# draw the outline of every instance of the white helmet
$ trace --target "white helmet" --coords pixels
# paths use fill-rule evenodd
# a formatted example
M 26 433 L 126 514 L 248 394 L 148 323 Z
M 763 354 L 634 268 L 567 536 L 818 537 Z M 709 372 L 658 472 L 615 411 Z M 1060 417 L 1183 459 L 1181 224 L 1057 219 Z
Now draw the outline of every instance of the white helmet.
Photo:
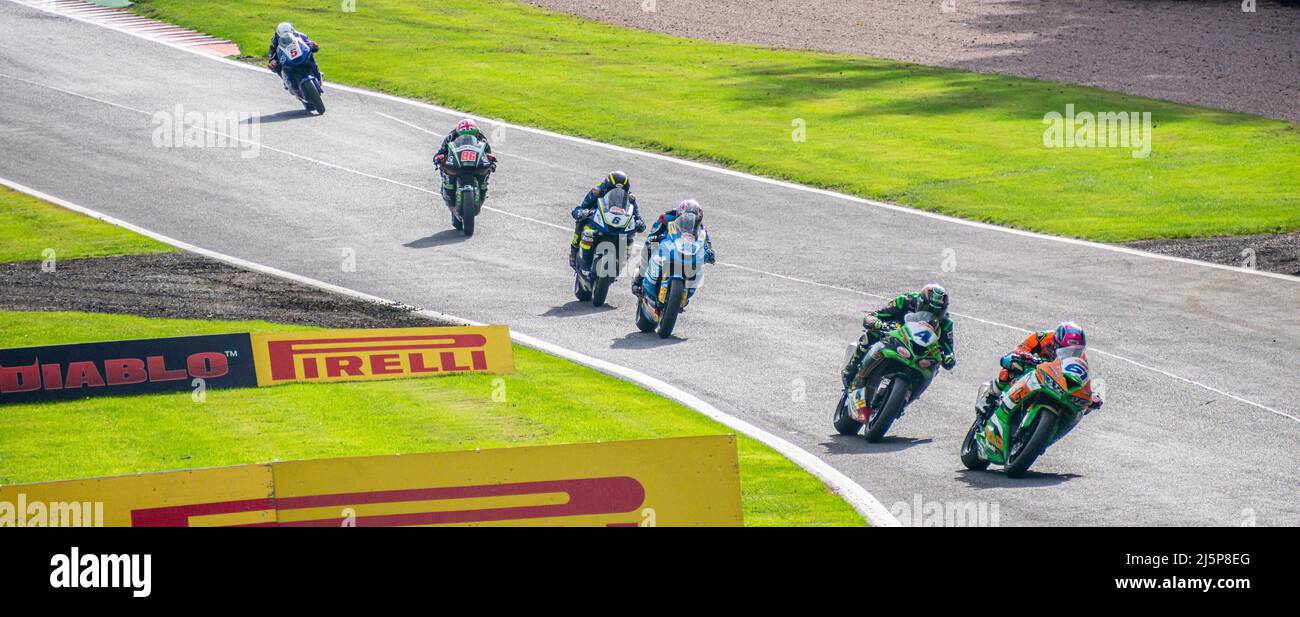
M 290 41 L 294 40 L 296 31 L 290 22 L 281 22 L 276 29 L 276 34 L 283 45 L 287 40 Z

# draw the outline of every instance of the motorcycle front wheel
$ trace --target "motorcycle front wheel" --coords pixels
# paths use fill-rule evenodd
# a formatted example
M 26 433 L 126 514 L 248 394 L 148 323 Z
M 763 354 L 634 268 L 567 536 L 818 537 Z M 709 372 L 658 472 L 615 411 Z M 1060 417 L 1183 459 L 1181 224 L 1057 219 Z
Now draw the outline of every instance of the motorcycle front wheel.
M 1017 478 L 1024 476 L 1029 468 L 1044 451 L 1056 425 L 1057 419 L 1056 415 L 1043 409 L 1035 419 L 1035 425 L 1028 430 L 1032 431 L 1026 443 L 1009 459 L 1005 468 L 1005 473 L 1008 477 Z
M 906 403 L 908 394 L 907 379 L 902 377 L 895 377 L 890 383 L 885 403 L 879 411 L 873 410 L 867 427 L 866 440 L 871 443 L 876 443 L 882 440 L 903 407 Z
M 658 330 L 659 337 L 665 339 L 670 337 L 675 327 L 675 323 L 680 312 L 685 292 L 685 282 L 681 279 L 672 279 L 668 284 L 668 292 L 661 312 Z
M 315 109 L 318 114 L 323 115 L 326 110 L 321 96 L 314 82 L 309 79 L 302 84 L 302 92 L 304 97 L 311 106 Z

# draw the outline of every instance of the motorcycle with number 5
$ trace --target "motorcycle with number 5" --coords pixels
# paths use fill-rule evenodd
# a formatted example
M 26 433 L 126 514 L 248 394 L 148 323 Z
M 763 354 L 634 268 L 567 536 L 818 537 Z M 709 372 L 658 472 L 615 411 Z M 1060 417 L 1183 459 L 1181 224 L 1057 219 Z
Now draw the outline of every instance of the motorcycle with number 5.
M 993 383 L 983 383 L 978 394 L 975 420 L 962 442 L 960 456 L 962 463 L 970 470 L 984 470 L 991 464 L 1003 465 L 1005 475 L 1013 478 L 1022 477 L 1047 448 L 1058 442 L 1081 422 L 1082 418 L 1102 405 L 1101 397 L 1093 392 L 1087 360 L 1080 348 L 1065 348 L 1057 351 L 1056 360 L 1039 364 L 1013 381 L 990 413 L 984 413 L 981 406 Z
M 323 88 L 309 61 L 314 54 L 310 45 L 297 35 L 281 41 L 276 50 L 276 54 L 284 87 L 301 102 L 307 111 L 314 111 L 318 114 L 325 114 L 325 106 L 322 99 Z

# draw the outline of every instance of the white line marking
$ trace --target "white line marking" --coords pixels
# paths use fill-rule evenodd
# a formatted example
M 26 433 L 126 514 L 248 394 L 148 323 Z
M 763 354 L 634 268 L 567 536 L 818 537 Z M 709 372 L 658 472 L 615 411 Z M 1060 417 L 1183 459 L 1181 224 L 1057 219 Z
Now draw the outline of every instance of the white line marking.
M 1114 353 L 1093 347 L 1092 351 L 1206 390 L 1300 423 L 1299 417 L 1224 391 L 1204 383 L 1163 370 Z M 348 173 L 441 197 L 439 192 L 323 161 L 196 125 L 201 130 L 292 157 Z M 728 263 L 719 262 L 718 265 L 803 284 L 879 299 L 890 299 L 890 297 L 863 291 Z M 0 73 L 0 78 L 6 78 L 137 113 L 152 116 L 150 112 L 41 83 Z M 571 229 L 561 225 L 485 206 L 484 209 L 570 233 Z M 954 317 L 962 318 L 1023 333 L 1032 331 L 1025 328 L 984 319 L 975 316 L 953 312 Z M 414 125 L 408 126 L 429 132 Z M 386 117 L 408 124 L 390 116 Z
M 962 219 L 822 189 L 764 177 L 664 155 L 557 133 L 533 127 L 512 124 L 427 103 L 331 82 L 327 82 L 331 88 L 381 99 L 457 117 L 468 117 L 534 134 L 672 163 L 790 189 L 959 225 L 1037 239 L 1093 248 L 1138 257 L 1167 261 L 1249 275 L 1259 276 L 1300 283 L 1300 277 L 1278 273 L 1217 264 L 1073 238 L 1066 238 Z M 63 13 L 56 10 L 26 4 L 20 0 L 8 0 L 14 3 L 62 16 L 66 18 L 104 28 L 246 70 L 270 73 L 266 68 L 226 58 L 217 57 L 205 52 L 146 36 L 108 24 Z
M 564 348 L 531 336 L 511 331 L 512 339 L 525 346 L 558 356 L 639 385 L 673 400 L 772 448 L 821 480 L 875 527 L 896 527 L 902 525 L 871 493 L 838 470 L 816 456 L 792 443 L 746 421 L 723 412 L 707 402 L 673 385 L 635 370 Z M 389 306 L 404 306 L 396 302 L 199 247 L 146 229 L 19 184 L 0 177 L 1 185 L 184 250 L 240 268 L 286 279 L 327 291 Z M 482 324 L 430 310 L 418 310 L 419 314 L 447 323 Z

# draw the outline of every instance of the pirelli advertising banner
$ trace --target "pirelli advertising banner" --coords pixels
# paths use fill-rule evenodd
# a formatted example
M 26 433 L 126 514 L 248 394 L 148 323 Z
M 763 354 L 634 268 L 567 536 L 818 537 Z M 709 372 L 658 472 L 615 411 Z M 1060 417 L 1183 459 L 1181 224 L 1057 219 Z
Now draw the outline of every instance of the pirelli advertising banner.
M 740 526 L 742 518 L 736 437 L 727 435 L 569 445 L 539 446 L 461 452 L 327 459 L 0 487 L 0 526 L 64 525 L 151 526 L 293 526 L 316 527 L 404 526 Z M 50 520 L 50 512 L 63 513 L 60 520 Z
M 504 326 L 473 327 L 310 331 L 281 334 L 231 334 L 132 340 L 22 348 L 0 349 L 0 404 L 74 399 L 100 395 L 119 395 L 279 385 L 283 383 L 389 379 L 473 372 L 514 373 L 515 367 L 508 328 Z
M 0 404 L 9 403 L 73 399 L 99 395 L 137 394 L 192 390 L 201 386 L 207 389 L 250 387 L 257 385 L 249 334 L 230 334 L 118 341 L 23 348 L 0 349 Z
M 297 381 L 316 382 L 387 379 L 470 372 L 513 373 L 515 369 L 512 349 L 507 326 L 487 326 L 483 327 L 312 331 L 284 334 L 252 334 L 258 385 L 267 386 Z

